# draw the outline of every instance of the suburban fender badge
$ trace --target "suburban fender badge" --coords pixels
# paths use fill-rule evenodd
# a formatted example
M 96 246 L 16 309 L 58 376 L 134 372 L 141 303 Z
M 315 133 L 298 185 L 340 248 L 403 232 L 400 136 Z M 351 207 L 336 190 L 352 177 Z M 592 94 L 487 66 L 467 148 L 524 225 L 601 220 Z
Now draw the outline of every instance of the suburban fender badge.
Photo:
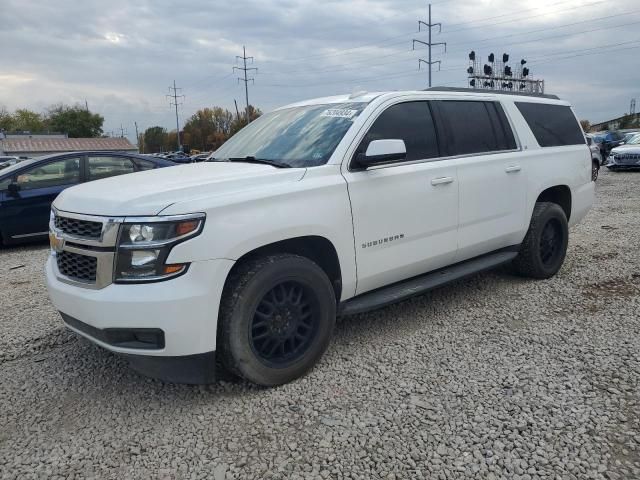
M 377 240 L 367 242 L 362 244 L 362 248 L 364 249 L 382 245 L 398 241 L 404 239 L 405 234 L 399 234 L 397 235 L 393 235 L 388 237 L 384 237 Z

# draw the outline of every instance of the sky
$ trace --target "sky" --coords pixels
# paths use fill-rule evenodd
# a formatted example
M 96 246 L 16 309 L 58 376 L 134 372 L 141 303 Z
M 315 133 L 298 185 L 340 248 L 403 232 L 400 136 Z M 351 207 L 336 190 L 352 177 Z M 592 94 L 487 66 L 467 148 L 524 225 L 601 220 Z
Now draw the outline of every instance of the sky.
M 418 30 L 418 20 L 427 21 L 427 2 L 411 0 L 181 0 L 112 0 L 106 3 L 100 0 L 1 0 L 0 7 L 0 105 L 10 109 L 27 108 L 42 112 L 53 103 L 85 104 L 105 117 L 104 131 L 119 136 L 122 130 L 134 142 L 136 121 L 140 131 L 156 125 L 175 130 L 175 111 L 166 97 L 174 80 L 184 98 L 179 99 L 180 126 L 197 109 L 216 105 L 234 110 L 234 98 L 242 110 L 245 102 L 244 83 L 237 81 L 236 55 L 253 56 L 249 101 L 264 111 L 304 99 L 365 90 L 370 91 L 420 89 L 427 87 L 427 71 L 418 59 L 427 57 L 426 47 L 418 43 L 413 51 L 412 39 L 427 41 L 427 32 Z M 433 0 L 432 23 L 440 22 L 443 29 L 433 28 L 433 42 L 446 42 L 448 46 L 433 46 L 433 60 L 441 60 L 440 71 L 434 66 L 433 85 L 466 86 L 468 54 L 472 49 L 485 60 L 490 53 L 510 53 L 512 67 L 525 58 L 534 78 L 544 79 L 546 91 L 571 101 L 579 117 L 597 123 L 629 112 L 631 98 L 637 98 L 640 111 L 640 2 L 635 0 Z

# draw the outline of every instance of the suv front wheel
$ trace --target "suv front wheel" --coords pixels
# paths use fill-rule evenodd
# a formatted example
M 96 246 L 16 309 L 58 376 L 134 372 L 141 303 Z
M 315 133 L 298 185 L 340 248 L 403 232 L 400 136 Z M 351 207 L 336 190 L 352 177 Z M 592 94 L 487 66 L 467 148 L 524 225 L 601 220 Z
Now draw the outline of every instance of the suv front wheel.
M 246 261 L 238 266 L 225 285 L 220 313 L 219 350 L 225 367 L 233 373 L 259 385 L 272 386 L 286 383 L 303 375 L 316 364 L 328 347 L 334 328 L 336 316 L 336 301 L 333 287 L 325 272 L 314 262 L 304 257 L 290 254 L 277 254 Z
M 563 209 L 558 204 L 547 202 L 539 202 L 535 205 L 529 229 L 522 244 L 518 255 L 513 262 L 513 266 L 516 272 L 524 276 L 540 279 L 550 278 L 558 272 L 564 261 L 568 244 L 568 222 Z

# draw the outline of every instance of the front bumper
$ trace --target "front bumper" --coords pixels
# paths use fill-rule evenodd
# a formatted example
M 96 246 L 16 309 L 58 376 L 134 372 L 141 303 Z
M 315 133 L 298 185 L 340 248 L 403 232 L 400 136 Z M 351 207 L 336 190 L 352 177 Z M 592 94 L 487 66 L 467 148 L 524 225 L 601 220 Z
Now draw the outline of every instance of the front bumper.
M 70 329 L 108 350 L 133 356 L 158 357 L 180 357 L 211 353 L 216 350 L 217 319 L 220 300 L 225 280 L 234 262 L 224 259 L 191 263 L 187 273 L 179 277 L 162 282 L 146 284 L 113 284 L 98 290 L 68 284 L 58 279 L 55 259 L 50 255 L 45 268 L 48 293 L 57 310 L 91 328 L 80 328 L 72 322 L 64 322 Z M 111 341 L 91 329 L 119 331 L 131 330 L 138 331 L 162 332 L 164 342 L 146 346 L 134 343 L 119 343 Z

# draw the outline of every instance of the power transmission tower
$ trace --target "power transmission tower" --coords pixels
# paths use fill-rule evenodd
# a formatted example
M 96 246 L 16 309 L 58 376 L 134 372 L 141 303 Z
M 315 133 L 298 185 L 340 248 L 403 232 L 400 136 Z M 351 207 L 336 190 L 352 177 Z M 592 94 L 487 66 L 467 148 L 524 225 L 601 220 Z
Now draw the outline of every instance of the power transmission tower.
M 631 98 L 630 109 L 630 115 L 634 115 L 636 112 L 635 113 L 636 107 L 636 100 L 634 97 L 632 100 Z
M 246 114 L 247 124 L 250 122 L 249 109 L 248 82 L 256 83 L 253 78 L 248 78 L 247 73 L 249 71 L 253 71 L 257 72 L 259 70 L 255 67 L 247 67 L 247 60 L 250 60 L 252 64 L 255 58 L 251 57 L 246 57 L 246 49 L 243 45 L 243 56 L 236 56 L 236 61 L 241 60 L 243 61 L 243 67 L 234 66 L 233 69 L 234 70 L 244 71 L 244 78 L 238 77 L 238 82 L 243 81 L 245 85 L 246 107 Z
M 180 105 L 182 105 L 182 102 L 178 102 L 178 99 L 184 99 L 184 95 L 178 95 L 177 92 L 182 90 L 182 88 L 177 88 L 175 80 L 173 82 L 173 87 L 168 87 L 170 91 L 174 92 L 165 96 L 170 100 L 170 105 L 175 107 L 176 122 L 177 132 L 177 141 L 178 151 L 181 151 L 180 130 L 179 126 L 178 107 Z
M 432 23 L 431 10 L 431 3 L 428 6 L 428 23 L 419 20 L 419 32 L 421 31 L 421 27 L 423 26 L 427 27 L 428 33 L 428 42 L 420 41 L 422 40 L 413 39 L 413 50 L 415 50 L 416 43 L 422 44 L 428 46 L 428 60 L 419 59 L 419 69 L 422 63 L 424 63 L 428 66 L 428 86 L 432 87 L 432 65 L 437 63 L 440 70 L 441 60 L 432 61 L 432 46 L 443 45 L 446 53 L 446 42 L 432 42 L 432 27 L 439 26 L 439 34 L 441 31 L 441 23 Z

